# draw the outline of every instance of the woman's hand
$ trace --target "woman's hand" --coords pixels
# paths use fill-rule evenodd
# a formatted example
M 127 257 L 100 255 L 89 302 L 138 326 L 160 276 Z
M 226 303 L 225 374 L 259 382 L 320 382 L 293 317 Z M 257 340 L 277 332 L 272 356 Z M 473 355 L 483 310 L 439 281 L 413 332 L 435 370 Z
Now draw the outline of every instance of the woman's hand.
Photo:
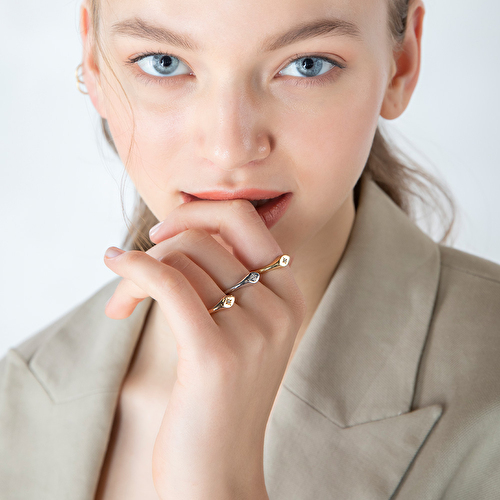
M 117 319 L 129 316 L 140 301 L 149 296 L 155 299 L 167 320 L 175 338 L 178 354 L 177 377 L 153 450 L 153 479 L 160 498 L 171 500 L 267 499 L 263 467 L 263 449 L 266 426 L 292 351 L 295 339 L 305 314 L 305 302 L 288 266 L 262 274 L 258 282 L 233 291 L 236 301 L 232 308 L 211 314 L 207 311 L 224 296 L 224 291 L 235 284 L 251 271 L 268 265 L 283 252 L 251 203 L 245 200 L 213 201 L 200 200 L 183 204 L 171 212 L 151 239 L 158 244 L 146 252 L 130 251 L 104 261 L 111 270 L 123 277 L 106 308 L 106 315 Z M 233 249 L 233 255 L 210 235 L 217 234 Z

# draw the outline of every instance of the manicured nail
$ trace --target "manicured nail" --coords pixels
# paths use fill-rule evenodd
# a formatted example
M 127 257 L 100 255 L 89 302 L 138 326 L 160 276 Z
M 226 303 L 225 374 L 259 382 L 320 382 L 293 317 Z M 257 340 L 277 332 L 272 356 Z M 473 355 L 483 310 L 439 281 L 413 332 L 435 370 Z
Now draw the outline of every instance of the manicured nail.
M 124 251 L 115 247 L 109 247 L 106 252 L 105 254 L 106 258 L 108 258 L 110 259 L 122 254 Z
M 158 223 L 150 229 L 149 234 L 150 239 L 158 230 L 162 223 L 163 222 L 160 222 Z

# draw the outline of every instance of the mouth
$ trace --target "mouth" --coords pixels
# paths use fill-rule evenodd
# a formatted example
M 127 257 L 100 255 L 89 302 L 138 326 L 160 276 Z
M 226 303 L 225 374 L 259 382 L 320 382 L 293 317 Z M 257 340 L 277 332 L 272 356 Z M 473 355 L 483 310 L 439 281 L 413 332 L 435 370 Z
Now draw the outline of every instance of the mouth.
M 291 200 L 292 192 L 284 193 L 279 193 L 267 191 L 247 190 L 244 192 L 235 193 L 223 192 L 211 192 L 197 193 L 197 195 L 182 192 L 182 198 L 184 203 L 200 200 L 219 201 L 237 199 L 246 199 L 252 203 L 268 228 L 276 224 L 286 211 Z

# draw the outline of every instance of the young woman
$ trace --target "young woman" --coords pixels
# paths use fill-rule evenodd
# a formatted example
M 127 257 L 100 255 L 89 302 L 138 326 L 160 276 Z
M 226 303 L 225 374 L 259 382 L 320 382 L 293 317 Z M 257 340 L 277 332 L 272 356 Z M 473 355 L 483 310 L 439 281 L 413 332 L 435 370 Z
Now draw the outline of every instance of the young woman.
M 119 277 L 38 334 L 8 352 L 0 365 L 0 486 L 2 499 L 180 499 L 184 500 L 265 499 L 495 499 L 500 491 L 500 410 L 499 333 L 500 265 L 434 242 L 410 219 L 409 186 L 419 182 L 413 171 L 396 160 L 378 128 L 379 116 L 391 120 L 404 113 L 419 77 L 424 6 L 421 0 L 281 0 L 277 1 L 85 0 L 80 10 L 84 54 L 77 81 L 103 119 L 104 132 L 122 160 L 141 198 L 131 235 L 120 248 L 110 247 L 103 259 Z

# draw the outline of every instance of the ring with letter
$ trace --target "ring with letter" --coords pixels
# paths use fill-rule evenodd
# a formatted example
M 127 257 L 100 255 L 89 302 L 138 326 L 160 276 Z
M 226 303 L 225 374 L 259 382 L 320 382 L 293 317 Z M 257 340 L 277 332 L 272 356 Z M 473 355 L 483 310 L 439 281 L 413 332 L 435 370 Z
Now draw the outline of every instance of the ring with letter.
M 235 297 L 231 295 L 225 295 L 215 306 L 207 311 L 211 314 L 222 309 L 228 309 L 232 307 L 234 305 L 235 301 Z
M 290 262 L 290 258 L 289 256 L 284 254 L 277 258 L 270 264 L 269 265 L 254 271 L 253 272 L 261 274 L 268 271 L 278 268 L 282 267 L 286 267 L 289 263 Z

